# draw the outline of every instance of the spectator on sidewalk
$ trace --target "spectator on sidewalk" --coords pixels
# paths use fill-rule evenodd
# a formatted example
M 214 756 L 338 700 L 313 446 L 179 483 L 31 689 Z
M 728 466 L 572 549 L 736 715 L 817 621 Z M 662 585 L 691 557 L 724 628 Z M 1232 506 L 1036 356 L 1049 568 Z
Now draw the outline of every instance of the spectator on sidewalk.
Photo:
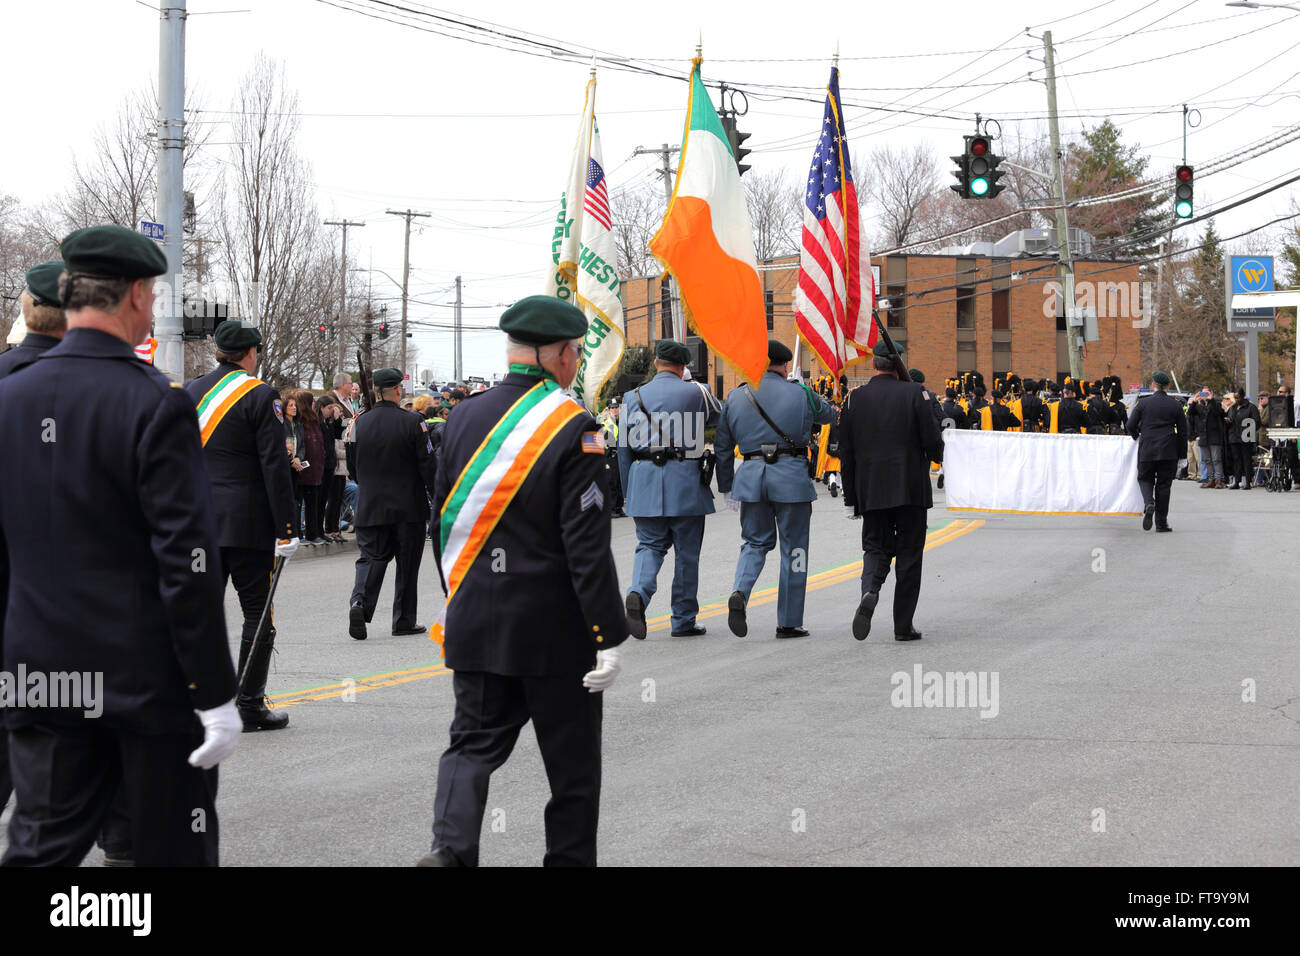
M 1196 403 L 1197 409 L 1197 424 L 1193 426 L 1203 471 L 1202 488 L 1224 488 L 1226 425 L 1223 408 L 1219 402 L 1215 400 L 1211 389 L 1204 387 Z
M 1238 388 L 1235 394 L 1235 401 L 1226 412 L 1227 430 L 1227 444 L 1234 480 L 1229 486 L 1244 490 L 1250 490 L 1253 474 L 1253 461 L 1262 426 L 1261 418 L 1257 407 L 1249 401 L 1243 389 Z
M 324 437 L 316 411 L 312 394 L 306 390 L 300 390 L 294 395 L 304 436 L 304 444 L 299 446 L 299 458 L 305 465 L 296 475 L 303 505 L 303 537 L 312 547 L 325 544 L 322 521 L 323 513 L 322 486 L 326 472 L 326 457 Z
M 333 395 L 324 395 L 316 401 L 325 446 L 325 476 L 322 486 L 323 500 L 323 532 L 326 540 L 333 543 L 343 543 L 339 522 L 347 476 L 347 465 L 343 439 L 344 418 L 342 406 Z

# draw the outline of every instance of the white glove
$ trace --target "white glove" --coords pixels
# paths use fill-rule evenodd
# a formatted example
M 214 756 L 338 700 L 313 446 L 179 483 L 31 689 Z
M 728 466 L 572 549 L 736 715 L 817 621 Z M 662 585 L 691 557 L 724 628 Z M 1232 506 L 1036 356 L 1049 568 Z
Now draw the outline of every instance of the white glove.
M 583 685 L 589 689 L 592 694 L 602 692 L 612 686 L 621 668 L 621 648 L 615 647 L 607 650 L 598 651 L 596 655 L 596 668 L 585 675 L 583 679 Z
M 1182 470 L 1188 468 L 1188 460 L 1184 458 L 1185 459 L 1180 459 L 1177 463 L 1177 470 Z
M 725 496 L 725 504 L 728 509 L 732 511 L 739 512 L 741 509 L 741 503 L 728 492 Z
M 203 711 L 196 711 L 205 731 L 203 744 L 189 755 L 188 761 L 191 766 L 209 769 L 217 765 L 234 751 L 243 729 L 242 721 L 233 699 L 218 707 Z
M 287 561 L 298 548 L 301 540 L 297 537 L 279 540 L 275 546 L 274 553 L 276 557 L 284 557 Z

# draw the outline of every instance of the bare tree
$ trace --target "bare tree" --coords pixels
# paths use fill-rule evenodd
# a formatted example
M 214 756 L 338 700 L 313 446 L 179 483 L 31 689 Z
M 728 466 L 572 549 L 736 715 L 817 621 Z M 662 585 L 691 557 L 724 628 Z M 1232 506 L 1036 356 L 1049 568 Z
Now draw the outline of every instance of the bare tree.
M 888 248 L 904 245 L 918 235 L 918 220 L 922 204 L 936 193 L 939 183 L 936 157 L 928 144 L 916 143 L 909 147 L 885 145 L 873 150 L 865 166 L 854 168 L 871 170 L 872 174 L 867 182 L 858 184 L 877 213 L 881 230 L 877 238 L 879 245 Z
M 784 170 L 762 174 L 753 174 L 742 179 L 757 258 L 761 261 L 798 253 L 800 245 L 799 238 L 803 220 L 803 194 Z
M 611 209 L 614 216 L 613 229 L 616 245 L 618 274 L 625 279 L 634 277 L 658 274 L 661 270 L 649 249 L 649 242 L 661 225 L 666 206 L 661 184 L 651 181 L 641 181 L 615 190 L 611 198 Z
M 236 94 L 232 111 L 232 143 L 227 175 L 218 195 L 223 264 L 233 300 L 242 315 L 259 326 L 263 339 L 261 375 L 273 381 L 304 380 L 313 368 L 325 376 L 332 375 L 337 364 L 319 347 L 317 322 L 327 315 L 336 334 L 348 334 L 348 313 L 336 320 L 339 264 L 320 224 L 311 169 L 297 152 L 298 98 L 286 85 L 283 68 L 259 54 Z
M 25 286 L 25 273 L 32 265 L 57 257 L 57 247 L 45 239 L 43 233 L 35 227 L 35 213 L 23 206 L 17 197 L 0 194 L 0 348 L 19 312 L 21 294 Z

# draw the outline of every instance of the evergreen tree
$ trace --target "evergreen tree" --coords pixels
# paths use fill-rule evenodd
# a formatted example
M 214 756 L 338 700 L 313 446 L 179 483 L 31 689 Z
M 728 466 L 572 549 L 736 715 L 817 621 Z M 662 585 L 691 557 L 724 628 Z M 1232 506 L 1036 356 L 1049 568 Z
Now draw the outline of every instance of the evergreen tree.
M 1140 146 L 1123 144 L 1120 130 L 1109 118 L 1097 126 L 1085 130 L 1081 140 L 1068 147 L 1066 159 L 1067 195 L 1070 200 L 1099 196 L 1120 191 L 1138 184 L 1148 177 L 1149 158 L 1141 152 Z M 1163 202 L 1144 193 L 1117 202 L 1074 208 L 1069 211 L 1070 224 L 1090 233 L 1103 245 L 1102 254 L 1126 258 L 1148 256 L 1155 251 L 1159 234 L 1169 226 L 1170 213 Z M 1112 249 L 1103 246 L 1123 239 L 1137 239 L 1134 244 Z

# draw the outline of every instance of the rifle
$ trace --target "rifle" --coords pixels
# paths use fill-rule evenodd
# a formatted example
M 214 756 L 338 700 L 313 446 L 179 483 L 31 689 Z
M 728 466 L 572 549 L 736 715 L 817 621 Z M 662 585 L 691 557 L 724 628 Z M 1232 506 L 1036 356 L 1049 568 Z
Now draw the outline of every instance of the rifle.
M 360 349 L 357 349 L 357 355 L 359 384 L 362 392 L 362 411 L 370 411 L 375 404 L 371 374 L 367 368 Z
M 910 381 L 909 372 L 902 360 L 896 345 L 888 333 L 877 311 L 873 308 L 872 316 L 881 337 L 885 342 L 889 350 L 894 365 L 894 369 L 901 381 Z

